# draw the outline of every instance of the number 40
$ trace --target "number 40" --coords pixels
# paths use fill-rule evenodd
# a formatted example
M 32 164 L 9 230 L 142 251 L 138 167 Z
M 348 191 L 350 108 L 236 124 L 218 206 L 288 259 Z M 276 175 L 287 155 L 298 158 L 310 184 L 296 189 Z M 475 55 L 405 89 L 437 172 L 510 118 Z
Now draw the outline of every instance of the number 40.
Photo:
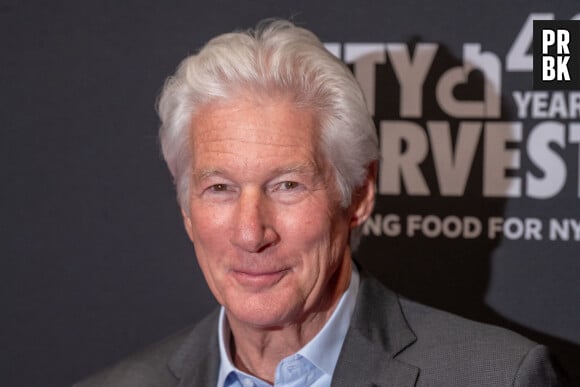
M 533 57 L 528 52 L 533 40 L 533 20 L 554 20 L 554 14 L 550 13 L 531 13 L 528 17 L 506 56 L 506 71 L 533 71 Z M 574 20 L 580 20 L 580 14 L 578 14 L 571 19 Z

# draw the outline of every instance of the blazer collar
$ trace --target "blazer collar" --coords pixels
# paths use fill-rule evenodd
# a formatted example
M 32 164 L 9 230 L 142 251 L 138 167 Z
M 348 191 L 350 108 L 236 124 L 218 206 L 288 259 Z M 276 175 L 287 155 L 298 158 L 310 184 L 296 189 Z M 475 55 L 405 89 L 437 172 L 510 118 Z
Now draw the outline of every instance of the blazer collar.
M 414 386 L 419 372 L 419 368 L 398 360 L 396 356 L 415 342 L 416 338 L 406 321 L 399 303 L 398 296 L 361 270 L 361 287 L 359 291 L 357 303 L 333 378 L 332 387 L 369 386 L 383 387 L 392 386 Z
M 379 387 L 395 387 L 414 386 L 419 372 L 418 368 L 396 359 L 397 355 L 416 341 L 416 337 L 408 325 L 401 310 L 397 295 L 361 270 L 361 282 L 356 305 L 348 332 L 340 354 L 333 378 L 332 387 L 372 386 Z M 169 368 L 180 381 L 179 387 L 200 386 L 216 386 L 219 366 L 218 326 L 219 308 L 196 325 L 196 326 L 169 362 Z
M 217 334 L 218 325 L 219 309 L 217 309 L 196 325 L 179 349 L 170 360 L 168 366 L 173 373 L 180 381 L 178 387 L 206 386 L 215 386 L 217 383 L 219 360 L 218 332 Z

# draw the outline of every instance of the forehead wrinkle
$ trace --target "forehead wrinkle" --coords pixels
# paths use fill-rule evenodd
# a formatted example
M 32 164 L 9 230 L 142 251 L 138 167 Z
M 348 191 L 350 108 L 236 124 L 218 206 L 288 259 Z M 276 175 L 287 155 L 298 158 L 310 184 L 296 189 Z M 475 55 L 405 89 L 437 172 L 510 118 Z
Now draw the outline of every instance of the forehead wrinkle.
M 244 144 L 255 144 L 260 145 L 273 146 L 283 148 L 300 148 L 300 146 L 293 144 L 285 144 L 273 142 L 263 141 L 256 141 L 245 139 L 216 139 L 214 140 L 203 141 L 203 143 L 208 144 L 223 143 L 234 142 Z M 222 153 L 230 153 L 225 151 Z
M 301 136 L 297 136 L 290 132 L 285 132 L 284 135 L 285 139 L 290 139 L 295 140 L 294 144 L 283 143 L 284 138 L 279 138 L 275 134 L 276 129 L 242 128 L 238 132 L 239 134 L 222 137 L 224 135 L 219 131 L 214 129 L 204 130 L 202 129 L 198 135 L 192 136 L 193 143 L 206 144 L 237 142 L 244 144 L 273 145 L 286 148 L 299 147 L 303 146 L 305 139 Z M 277 138 L 279 142 L 273 141 L 273 138 Z M 308 137 L 312 138 L 312 133 Z
M 319 160 L 319 155 L 312 149 L 292 144 L 288 145 L 273 143 L 267 143 L 259 142 L 258 145 L 271 146 L 265 153 L 261 149 L 259 159 L 266 160 L 272 157 L 279 156 L 282 149 L 285 150 L 281 153 L 288 155 L 288 166 L 282 165 L 280 171 L 295 172 L 300 172 L 315 171 L 320 169 Z M 244 148 L 243 144 L 256 144 L 252 141 L 232 141 L 217 139 L 215 140 L 205 141 L 195 147 L 194 158 L 200 160 L 203 166 L 203 159 L 212 154 L 219 159 L 227 155 L 233 155 L 238 162 L 247 163 L 246 157 L 256 152 L 250 147 Z M 305 160 L 297 160 L 292 158 L 296 155 L 304 155 Z M 287 154 L 288 149 L 293 151 Z M 202 156 L 198 156 L 201 152 Z

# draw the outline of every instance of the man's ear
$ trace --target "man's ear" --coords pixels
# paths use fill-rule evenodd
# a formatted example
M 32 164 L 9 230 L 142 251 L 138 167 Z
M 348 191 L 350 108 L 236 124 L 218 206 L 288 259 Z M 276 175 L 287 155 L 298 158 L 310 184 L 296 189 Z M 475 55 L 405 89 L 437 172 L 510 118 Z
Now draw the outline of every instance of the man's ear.
M 350 224 L 351 228 L 355 228 L 363 224 L 371 214 L 374 206 L 376 191 L 376 185 L 378 166 L 378 162 L 373 160 L 367 167 L 367 175 L 362 185 L 356 189 L 356 190 L 353 194 L 351 206 L 351 214 Z
M 191 220 L 189 215 L 182 209 L 181 210 L 185 229 L 191 241 L 193 242 L 193 233 Z

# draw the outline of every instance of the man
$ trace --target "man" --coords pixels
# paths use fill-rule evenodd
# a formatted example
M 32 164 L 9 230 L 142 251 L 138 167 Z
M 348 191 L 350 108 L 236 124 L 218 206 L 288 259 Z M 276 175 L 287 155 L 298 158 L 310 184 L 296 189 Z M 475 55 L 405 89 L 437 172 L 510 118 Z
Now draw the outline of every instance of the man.
M 397 297 L 355 265 L 350 254 L 358 242 L 361 226 L 373 210 L 378 154 L 377 135 L 360 89 L 347 67 L 328 53 L 312 33 L 282 20 L 262 24 L 254 31 L 221 35 L 210 41 L 198 54 L 186 58 L 164 88 L 158 105 L 162 123 L 160 134 L 163 153 L 176 184 L 186 230 L 195 248 L 196 256 L 211 291 L 222 307 L 199 324 L 89 379 L 79 386 L 401 386 L 551 386 L 559 384 L 545 348 L 508 331 L 468 321 Z

